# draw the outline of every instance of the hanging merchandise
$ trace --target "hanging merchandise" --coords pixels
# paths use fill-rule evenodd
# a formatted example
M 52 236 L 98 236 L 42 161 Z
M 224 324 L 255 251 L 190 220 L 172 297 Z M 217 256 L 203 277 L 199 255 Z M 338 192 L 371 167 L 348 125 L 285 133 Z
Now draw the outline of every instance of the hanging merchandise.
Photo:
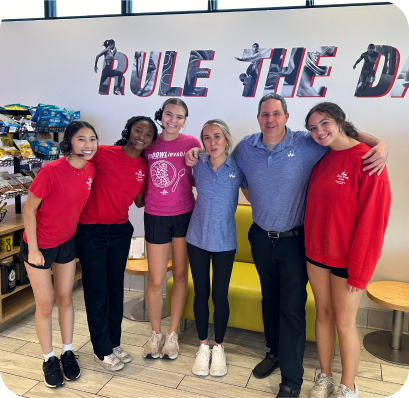
M 13 256 L 0 260 L 1 270 L 1 294 L 7 294 L 13 291 L 16 287 L 16 280 L 15 265 L 13 261 Z

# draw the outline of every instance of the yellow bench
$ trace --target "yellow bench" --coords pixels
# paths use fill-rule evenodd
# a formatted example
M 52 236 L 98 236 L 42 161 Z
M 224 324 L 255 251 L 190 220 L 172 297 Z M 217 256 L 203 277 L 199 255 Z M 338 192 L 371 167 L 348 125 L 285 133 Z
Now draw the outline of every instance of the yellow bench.
M 261 298 L 262 300 L 259 277 L 252 259 L 250 245 L 247 237 L 248 231 L 252 223 L 251 207 L 247 204 L 239 204 L 235 215 L 237 227 L 238 251 L 235 257 L 228 296 L 230 308 L 230 314 L 228 326 L 255 331 L 264 332 L 262 317 Z M 306 338 L 311 341 L 315 341 L 315 320 L 316 314 L 314 298 L 309 283 L 307 287 L 308 296 L 306 306 L 306 311 L 307 331 Z M 194 296 L 194 289 L 192 277 L 189 268 L 188 293 L 184 309 L 182 315 L 182 319 L 194 320 L 193 306 Z M 169 316 L 171 312 L 170 301 L 173 288 L 173 277 L 167 281 L 166 289 L 167 299 L 167 312 Z M 209 312 L 210 310 L 209 322 L 213 324 L 213 306 L 210 294 L 209 303 Z

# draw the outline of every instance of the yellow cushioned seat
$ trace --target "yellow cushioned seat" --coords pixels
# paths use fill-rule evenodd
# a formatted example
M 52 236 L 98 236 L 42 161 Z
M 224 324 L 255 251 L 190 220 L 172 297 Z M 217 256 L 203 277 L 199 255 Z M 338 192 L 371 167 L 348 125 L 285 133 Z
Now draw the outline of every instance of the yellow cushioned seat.
M 262 317 L 261 300 L 261 288 L 258 274 L 252 259 L 250 245 L 247 238 L 248 231 L 252 223 L 251 207 L 244 204 L 238 206 L 236 213 L 237 236 L 238 242 L 238 253 L 236 254 L 230 283 L 228 296 L 230 308 L 230 314 L 228 326 L 255 331 L 264 332 Z M 307 340 L 315 341 L 315 304 L 313 295 L 309 283 L 307 286 L 308 297 L 306 305 Z M 187 319 L 194 320 L 193 306 L 194 296 L 194 288 L 191 273 L 189 267 L 188 292 L 186 301 L 182 316 L 183 319 Z M 169 317 L 171 312 L 171 298 L 173 287 L 173 277 L 167 281 L 166 290 L 167 298 L 167 310 Z M 213 306 L 210 294 L 209 303 L 209 312 L 210 310 L 209 322 L 213 324 Z

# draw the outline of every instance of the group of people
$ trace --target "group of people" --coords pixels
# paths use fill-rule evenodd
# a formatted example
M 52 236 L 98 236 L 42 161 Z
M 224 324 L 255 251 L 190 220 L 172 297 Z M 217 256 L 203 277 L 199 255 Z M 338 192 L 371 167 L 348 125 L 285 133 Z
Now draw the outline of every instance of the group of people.
M 305 324 L 306 283 L 310 281 L 317 307 L 316 338 L 321 369 L 309 397 L 328 397 L 335 389 L 331 368 L 337 329 L 341 353 L 342 377 L 335 396 L 353 398 L 360 396 L 354 380 L 359 360 L 360 343 L 355 320 L 362 292 L 371 277 L 380 253 L 390 207 L 390 189 L 385 167 L 388 146 L 374 137 L 357 131 L 337 104 L 326 102 L 316 105 L 307 115 L 305 125 L 309 132 L 291 130 L 286 126 L 289 116 L 285 100 L 277 94 L 269 94 L 260 99 L 257 117 L 261 132 L 244 137 L 234 149 L 229 126 L 219 118 L 205 122 L 200 135 L 204 149 L 196 138 L 182 133 L 188 114 L 187 105 L 179 98 L 168 98 L 153 117 L 163 131 L 160 135 L 153 119 L 145 116 L 133 117 L 127 121 L 120 140 L 113 145 L 97 145 L 98 136 L 92 126 L 82 121 L 73 122 L 66 129 L 61 147 L 65 157 L 45 165 L 32 183 L 24 210 L 25 234 L 21 249 L 36 301 L 35 327 L 45 357 L 42 367 L 46 386 L 55 387 L 80 377 L 81 371 L 72 348 L 74 315 L 71 293 L 75 271 L 75 257 L 80 258 L 87 317 L 95 361 L 109 371 L 119 371 L 132 357 L 121 348 L 121 324 L 123 312 L 123 277 L 133 230 L 128 214 L 131 204 L 145 208 L 144 220 L 149 272 L 146 296 L 152 332 L 143 352 L 143 358 L 177 359 L 179 351 L 177 328 L 185 305 L 189 262 L 195 289 L 194 312 L 200 346 L 191 370 L 197 376 L 224 376 L 227 372 L 223 342 L 229 316 L 228 289 L 237 246 L 235 216 L 240 188 L 251 203 L 254 221 L 249 232 L 252 255 L 260 278 L 263 320 L 268 351 L 265 357 L 253 370 L 254 377 L 266 377 L 279 367 L 282 379 L 277 397 L 298 397 L 302 386 Z M 171 323 L 166 335 L 161 329 L 162 297 L 170 248 L 172 253 L 174 287 L 171 299 Z M 51 264 L 63 346 L 59 359 L 52 348 L 51 317 L 54 295 L 51 278 Z M 211 351 L 208 342 L 209 297 L 211 291 L 214 307 L 215 342 Z M 196 203 L 192 190 L 193 185 L 198 190 Z M 210 263 L 213 271 L 210 289 Z

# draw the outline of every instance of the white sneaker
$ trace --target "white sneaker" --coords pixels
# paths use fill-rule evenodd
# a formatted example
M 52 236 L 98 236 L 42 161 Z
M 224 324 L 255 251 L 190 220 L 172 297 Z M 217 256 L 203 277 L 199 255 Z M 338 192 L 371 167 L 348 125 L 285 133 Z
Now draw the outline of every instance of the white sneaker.
M 119 358 L 123 363 L 127 363 L 131 362 L 131 356 L 119 346 L 114 348 L 113 347 L 113 352 L 117 358 Z
M 224 352 L 224 348 L 221 344 L 217 346 L 215 345 L 212 350 L 212 360 L 210 370 L 210 375 L 213 376 L 223 376 L 227 374 L 226 358 Z
M 157 334 L 153 329 L 151 332 L 151 336 L 149 340 L 144 347 L 143 358 L 155 359 L 159 357 L 160 355 L 160 351 L 162 344 L 162 335 L 161 333 Z
M 310 390 L 308 398 L 328 398 L 333 391 L 334 389 L 334 380 L 332 377 L 328 377 L 325 373 L 319 373 L 317 377 L 316 378 L 313 388 Z
M 117 371 L 123 368 L 124 367 L 124 363 L 112 353 L 111 355 L 106 356 L 105 355 L 103 360 L 100 360 L 97 355 L 94 354 L 94 360 L 98 363 L 104 368 L 109 371 Z
M 192 373 L 198 376 L 207 376 L 209 373 L 209 368 L 210 354 L 211 356 L 209 345 L 201 344 L 199 348 L 199 350 L 196 354 L 196 357 L 195 362 L 192 368 Z
M 346 386 L 342 384 L 339 384 L 337 392 L 333 395 L 333 398 L 359 398 L 359 392 L 356 382 L 354 391 L 351 390 Z
M 168 359 L 172 359 L 172 360 L 177 358 L 179 350 L 178 340 L 178 336 L 176 332 L 172 332 L 167 334 L 165 343 L 162 348 L 160 354 L 160 358 Z

